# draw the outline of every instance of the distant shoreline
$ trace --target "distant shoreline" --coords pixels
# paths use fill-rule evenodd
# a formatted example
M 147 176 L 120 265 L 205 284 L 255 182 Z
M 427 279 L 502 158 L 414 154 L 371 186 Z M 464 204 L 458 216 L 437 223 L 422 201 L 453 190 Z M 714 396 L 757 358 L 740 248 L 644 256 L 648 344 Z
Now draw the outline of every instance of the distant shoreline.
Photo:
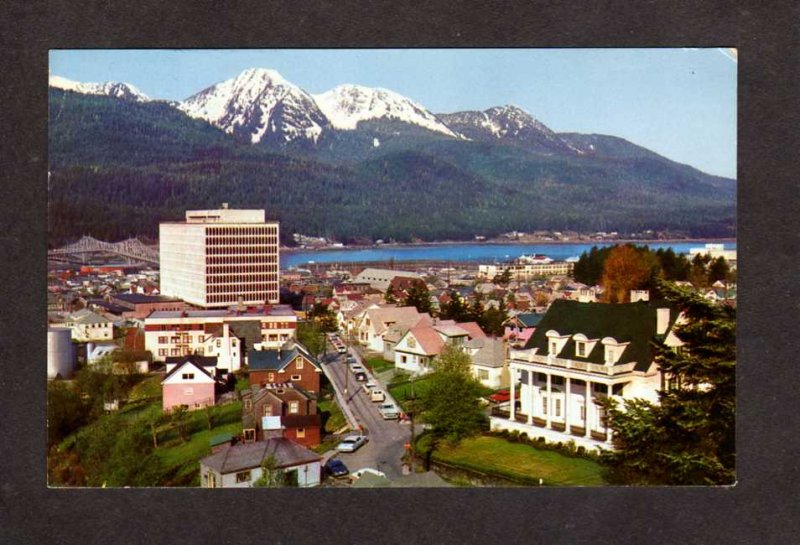
M 444 241 L 397 243 L 391 243 L 364 245 L 327 246 L 310 248 L 287 247 L 283 246 L 279 249 L 281 253 L 319 252 L 390 248 L 400 248 L 431 247 L 449 245 L 516 245 L 520 246 L 535 245 L 588 245 L 611 244 L 625 244 L 630 243 L 642 245 L 654 244 L 705 242 L 718 243 L 736 242 L 737 238 L 688 238 L 684 239 L 625 239 L 603 240 L 579 240 L 557 241 L 553 240 L 531 241 L 521 241 L 517 240 L 501 241 L 496 240 L 488 241 Z

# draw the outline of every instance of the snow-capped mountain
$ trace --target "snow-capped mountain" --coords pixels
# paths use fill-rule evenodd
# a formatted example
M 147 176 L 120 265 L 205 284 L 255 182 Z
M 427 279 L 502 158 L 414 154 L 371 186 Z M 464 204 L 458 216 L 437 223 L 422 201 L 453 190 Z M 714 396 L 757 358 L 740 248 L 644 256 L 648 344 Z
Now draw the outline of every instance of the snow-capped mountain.
M 458 136 L 432 113 L 419 104 L 410 99 L 390 90 L 379 88 L 372 88 L 350 84 L 338 86 L 324 93 L 312 96 L 336 130 L 355 130 L 360 121 L 386 119 L 399 121 L 420 126 L 426 129 L 453 137 Z
M 583 153 L 563 140 L 553 131 L 521 108 L 511 105 L 490 108 L 484 111 L 465 111 L 448 114 L 437 114 L 439 118 L 451 128 L 469 139 L 487 141 L 506 140 L 520 142 L 553 151 L 566 151 L 579 154 Z
M 49 86 L 60 89 L 86 94 L 101 95 L 114 97 L 126 100 L 131 100 L 137 102 L 147 102 L 151 99 L 133 85 L 121 82 L 89 83 L 76 82 L 63 77 L 51 75 L 49 78 Z
M 254 143 L 267 139 L 273 139 L 279 142 L 290 142 L 298 139 L 316 142 L 321 134 L 330 124 L 310 94 L 284 79 L 276 70 L 253 68 L 244 71 L 235 77 L 212 86 L 183 101 L 178 107 L 190 116 L 208 121 L 229 133 L 244 136 Z

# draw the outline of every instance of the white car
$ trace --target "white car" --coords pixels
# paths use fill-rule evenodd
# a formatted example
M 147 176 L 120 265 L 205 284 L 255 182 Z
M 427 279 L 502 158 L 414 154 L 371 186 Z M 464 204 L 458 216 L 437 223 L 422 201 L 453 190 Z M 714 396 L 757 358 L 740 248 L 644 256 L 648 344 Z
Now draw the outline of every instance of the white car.
M 365 373 L 366 369 L 361 365 L 357 363 L 349 364 L 349 368 L 352 373 L 360 373 L 358 372 Z
M 396 406 L 392 403 L 383 403 L 378 407 L 378 411 L 381 415 L 384 420 L 393 420 L 399 418 L 399 412 Z
M 385 473 L 375 469 L 371 468 L 363 468 L 351 473 L 351 478 L 358 479 L 366 473 L 370 473 L 380 477 L 386 477 Z
M 346 437 L 336 446 L 336 450 L 340 452 L 354 452 L 368 441 L 367 437 L 363 435 L 351 435 Z

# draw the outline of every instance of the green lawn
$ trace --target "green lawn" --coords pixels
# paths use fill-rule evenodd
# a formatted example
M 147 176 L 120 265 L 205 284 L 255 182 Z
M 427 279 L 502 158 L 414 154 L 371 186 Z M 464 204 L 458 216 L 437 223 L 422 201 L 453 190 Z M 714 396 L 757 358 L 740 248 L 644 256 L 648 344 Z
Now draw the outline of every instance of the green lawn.
M 156 375 L 152 376 L 149 376 L 134 386 L 131 391 L 128 397 L 129 401 L 133 401 L 151 399 L 156 397 L 161 398 L 162 392 L 161 381 L 163 377 L 160 375 Z
M 602 476 L 602 466 L 591 460 L 568 457 L 553 451 L 541 450 L 529 445 L 514 443 L 498 437 L 481 436 L 464 440 L 456 447 L 441 446 L 433 454 L 433 459 L 447 463 L 482 472 L 513 478 L 523 479 L 531 484 L 541 478 L 546 486 L 598 486 L 606 484 Z
M 389 385 L 388 390 L 390 394 L 401 407 L 405 410 L 406 397 L 410 395 L 414 395 L 418 397 L 425 392 L 426 392 L 429 387 L 430 378 L 423 377 L 412 381 L 405 381 Z
M 394 363 L 385 360 L 381 357 L 370 357 L 366 359 L 366 364 L 369 369 L 374 373 L 380 373 L 384 371 L 389 369 L 394 368 Z
M 333 433 L 344 427 L 347 423 L 343 413 L 334 400 L 323 400 L 318 403 L 318 409 L 324 422 L 325 422 L 323 431 L 326 433 Z

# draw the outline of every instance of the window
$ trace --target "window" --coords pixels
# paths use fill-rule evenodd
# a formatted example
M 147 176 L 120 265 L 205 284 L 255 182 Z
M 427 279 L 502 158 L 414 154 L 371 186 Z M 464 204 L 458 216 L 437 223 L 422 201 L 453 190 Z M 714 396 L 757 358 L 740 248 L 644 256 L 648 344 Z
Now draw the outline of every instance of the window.
M 183 373 L 182 375 L 182 379 L 185 380 L 193 380 L 195 376 L 194 373 Z
M 297 370 L 299 370 L 303 369 L 303 360 L 302 358 L 298 358 L 295 365 Z
M 167 356 L 168 350 L 166 349 L 158 349 L 158 355 L 163 357 Z
M 302 378 L 302 376 L 300 375 L 291 375 L 291 380 L 294 381 L 300 381 Z
M 479 369 L 478 372 L 478 379 L 481 380 L 487 380 L 489 379 L 489 375 L 488 370 L 483 369 Z
M 161 344 L 167 344 L 168 342 L 168 337 L 166 336 L 159 336 L 158 339 L 158 343 Z
M 557 354 L 557 343 L 553 341 L 551 343 L 550 341 L 549 353 L 554 355 Z
M 555 399 L 555 416 L 560 418 L 561 414 L 561 399 Z
M 296 433 L 296 437 L 299 438 L 305 438 L 305 429 L 303 428 L 298 428 Z
M 547 398 L 548 397 L 544 396 L 542 398 L 542 413 L 545 415 L 547 415 L 547 409 L 548 407 Z
M 244 400 L 244 409 L 251 409 L 252 407 L 252 399 L 248 399 L 250 398 Z
M 401 362 L 403 363 L 407 363 L 407 356 L 403 355 L 401 357 Z
M 290 401 L 289 404 L 289 413 L 291 414 L 295 414 L 299 412 L 299 402 L 297 401 Z
M 586 343 L 584 342 L 576 342 L 576 355 L 580 357 L 586 357 Z
M 274 382 L 275 379 L 274 374 L 275 373 L 269 373 L 268 376 L 268 381 L 270 382 Z
M 236 475 L 236 482 L 239 483 L 249 482 L 251 478 L 251 473 L 248 469 L 248 471 L 238 472 Z
M 244 441 L 247 442 L 254 442 L 255 440 L 255 431 L 257 430 L 250 428 L 252 429 L 245 429 L 244 432 Z
M 273 412 L 273 410 L 272 406 L 273 405 L 267 404 L 263 406 L 263 416 L 272 416 Z

